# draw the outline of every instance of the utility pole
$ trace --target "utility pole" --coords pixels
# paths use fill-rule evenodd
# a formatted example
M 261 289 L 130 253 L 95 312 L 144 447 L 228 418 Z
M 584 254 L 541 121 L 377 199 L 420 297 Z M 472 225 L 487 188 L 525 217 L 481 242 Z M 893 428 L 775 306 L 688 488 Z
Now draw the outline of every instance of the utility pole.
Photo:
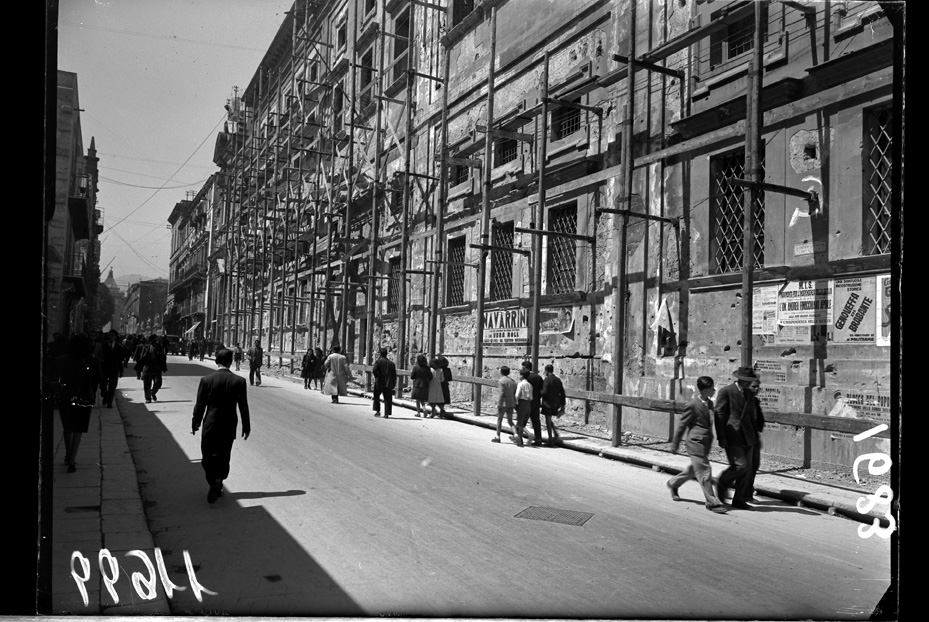
M 626 271 L 627 233 L 629 218 L 628 213 L 632 207 L 633 167 L 633 153 L 634 87 L 635 68 L 636 6 L 638 0 L 631 0 L 628 39 L 628 57 L 626 83 L 626 103 L 623 108 L 622 153 L 622 169 L 620 199 L 624 204 L 625 209 L 618 219 L 614 216 L 613 241 L 614 260 L 617 264 L 616 286 L 613 293 L 614 305 L 613 328 L 614 334 L 613 363 L 613 389 L 616 394 L 624 394 L 624 371 L 626 296 L 627 285 Z M 622 405 L 613 404 L 611 443 L 614 447 L 621 445 L 622 431 Z
M 758 201 L 764 179 L 762 168 L 761 139 L 763 119 L 761 104 L 762 77 L 763 71 L 762 24 L 763 0 L 758 0 L 755 5 L 754 22 L 754 44 L 747 77 L 746 109 L 745 178 L 750 184 L 747 192 L 743 192 L 744 210 L 743 239 L 742 312 L 741 365 L 747 367 L 753 366 L 753 333 L 752 328 L 753 304 L 754 235 L 755 223 L 754 210 Z
M 428 328 L 428 348 L 430 353 L 434 355 L 438 354 L 438 325 L 439 293 L 443 262 L 445 241 L 445 231 L 444 222 L 448 191 L 448 160 L 449 155 L 448 142 L 448 87 L 450 76 L 450 55 L 447 48 L 444 48 L 444 74 L 442 108 L 441 138 L 439 196 L 436 212 L 436 231 L 434 249 L 435 270 L 432 281 L 432 312 L 430 316 Z
M 493 162 L 493 135 L 492 131 L 494 119 L 494 95 L 496 36 L 496 5 L 491 10 L 489 61 L 487 89 L 487 130 L 485 138 L 483 169 L 482 207 L 480 245 L 484 247 L 491 245 L 490 230 L 490 201 L 489 197 L 492 184 L 491 178 Z M 472 376 L 482 378 L 483 370 L 484 298 L 487 263 L 487 248 L 480 248 L 481 257 L 478 263 L 475 347 Z M 473 386 L 473 414 L 479 417 L 481 405 L 481 385 L 476 383 Z
M 544 53 L 541 92 L 542 106 L 540 118 L 540 143 L 538 153 L 539 160 L 538 167 L 539 172 L 538 181 L 538 201 L 535 219 L 532 227 L 540 231 L 544 231 L 546 191 L 545 181 L 547 152 L 547 141 L 549 106 L 549 93 L 548 89 L 550 54 L 547 49 Z M 541 320 L 542 257 L 543 239 L 542 235 L 534 235 L 532 239 L 532 254 L 533 276 L 532 295 L 533 299 L 531 321 L 532 330 L 531 343 L 531 356 L 532 370 L 539 372 L 539 360 Z
M 401 367 L 411 364 L 411 359 L 407 344 L 407 298 L 408 294 L 407 273 L 409 258 L 409 213 L 412 202 L 410 176 L 413 129 L 413 101 L 414 91 L 413 87 L 414 73 L 413 57 L 416 51 L 414 43 L 416 2 L 410 2 L 409 7 L 409 19 L 407 48 L 406 129 L 404 140 L 404 166 L 402 216 L 402 229 L 399 302 L 399 358 Z M 403 380 L 398 379 L 396 390 L 397 397 L 402 397 Z

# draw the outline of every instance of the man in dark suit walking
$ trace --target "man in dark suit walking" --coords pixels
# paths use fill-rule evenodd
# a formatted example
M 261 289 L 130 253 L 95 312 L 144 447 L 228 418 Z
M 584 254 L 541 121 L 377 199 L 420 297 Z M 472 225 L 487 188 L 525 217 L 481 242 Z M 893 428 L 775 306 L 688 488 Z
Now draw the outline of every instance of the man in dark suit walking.
M 724 504 L 713 494 L 712 473 L 709 458 L 712 442 L 712 431 L 714 423 L 712 395 L 714 391 L 714 381 L 709 376 L 702 376 L 697 379 L 696 386 L 698 393 L 686 406 L 672 440 L 672 452 L 677 454 L 682 438 L 692 463 L 683 471 L 666 482 L 673 500 L 681 501 L 678 490 L 686 481 L 695 480 L 701 485 L 705 498 L 707 509 L 716 513 L 727 513 Z
M 719 446 L 725 450 L 730 466 L 720 474 L 717 484 L 717 496 L 720 501 L 725 501 L 726 489 L 732 485 L 735 489 L 731 507 L 746 510 L 754 509 L 747 503 L 752 497 L 750 474 L 755 447 L 759 442 L 755 396 L 749 388 L 753 380 L 759 379 L 752 367 L 740 367 L 734 372 L 735 382 L 719 389 L 715 413 L 715 425 Z
M 533 393 L 530 405 L 529 417 L 532 424 L 534 437 L 532 443 L 535 447 L 543 445 L 541 427 L 541 399 L 544 380 L 537 372 L 533 371 L 533 364 L 529 361 L 524 361 L 521 368 L 529 372 L 527 379 L 532 387 Z
M 230 371 L 233 355 L 231 350 L 223 348 L 216 353 L 215 361 L 220 369 L 200 379 L 192 422 L 192 434 L 196 434 L 202 423 L 203 427 L 201 444 L 202 460 L 201 464 L 210 487 L 207 498 L 208 503 L 214 503 L 222 494 L 223 482 L 229 475 L 232 444 L 235 439 L 238 420 L 236 411 L 237 406 L 242 418 L 242 438 L 247 440 L 250 433 L 250 423 L 246 380 Z
M 394 363 L 387 357 L 388 353 L 387 348 L 382 347 L 379 352 L 379 359 L 374 363 L 372 374 L 374 378 L 373 397 L 373 409 L 375 417 L 380 417 L 380 402 L 383 398 L 384 406 L 384 419 L 389 418 L 392 413 L 392 394 L 396 386 L 396 368 Z

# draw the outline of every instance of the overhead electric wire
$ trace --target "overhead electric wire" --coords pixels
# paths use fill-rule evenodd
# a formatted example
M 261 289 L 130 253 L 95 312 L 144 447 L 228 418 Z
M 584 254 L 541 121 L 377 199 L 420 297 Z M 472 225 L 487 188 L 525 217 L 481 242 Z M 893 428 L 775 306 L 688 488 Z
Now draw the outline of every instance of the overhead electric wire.
M 163 35 L 156 35 L 148 33 L 103 27 L 74 22 L 60 21 L 58 25 L 65 25 L 88 29 L 129 35 L 134 36 L 178 42 L 189 43 L 214 47 L 259 52 L 264 52 L 264 49 L 246 47 L 200 40 L 180 38 L 175 36 Z
M 189 161 L 203 146 L 225 119 L 224 114 L 197 147 L 190 155 L 172 175 L 169 179 L 169 181 L 183 169 Z M 107 230 L 108 231 L 119 225 L 129 217 L 138 211 L 153 198 L 156 196 L 159 191 L 165 188 L 167 180 L 165 184 L 153 192 L 151 196 L 125 216 L 109 227 Z

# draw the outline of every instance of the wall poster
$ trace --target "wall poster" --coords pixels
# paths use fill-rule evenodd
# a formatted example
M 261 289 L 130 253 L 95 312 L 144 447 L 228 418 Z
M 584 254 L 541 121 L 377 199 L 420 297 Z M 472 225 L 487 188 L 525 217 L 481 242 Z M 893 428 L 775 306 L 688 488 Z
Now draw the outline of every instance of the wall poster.
M 826 325 L 830 324 L 832 319 L 832 288 L 829 280 L 817 280 L 815 281 L 794 281 L 784 284 L 778 292 L 777 313 L 777 323 L 781 326 L 803 326 Z
M 875 297 L 875 277 L 857 277 L 851 278 L 835 279 L 833 283 L 833 321 L 830 327 L 830 340 L 836 343 L 874 343 L 878 323 L 876 319 L 878 309 Z
M 876 324 L 876 345 L 881 346 L 889 346 L 891 335 L 891 303 L 892 293 L 891 276 L 888 274 L 884 275 L 877 275 L 876 280 L 875 303 L 877 310 L 875 314 Z
M 753 314 L 752 321 L 752 332 L 756 335 L 774 335 L 777 331 L 777 309 L 778 285 L 770 286 L 753 287 L 753 293 L 752 310 Z

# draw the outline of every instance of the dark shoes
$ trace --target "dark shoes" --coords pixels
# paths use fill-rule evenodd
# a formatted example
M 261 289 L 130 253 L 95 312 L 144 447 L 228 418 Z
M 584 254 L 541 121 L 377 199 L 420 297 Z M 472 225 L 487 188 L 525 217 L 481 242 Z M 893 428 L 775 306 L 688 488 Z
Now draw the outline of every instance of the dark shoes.
M 152 401 L 157 401 L 157 396 L 154 394 L 152 394 Z
M 495 443 L 499 443 L 501 442 L 500 438 L 496 437 L 495 437 L 491 439 L 491 442 Z
M 211 486 L 207 496 L 208 503 L 213 504 L 223 494 L 221 485 L 217 486 Z
M 515 444 L 520 447 L 523 447 L 524 445 L 522 438 L 518 436 L 514 435 L 510 435 L 509 437 L 511 441 Z
M 68 473 L 72 473 L 76 471 L 76 464 L 73 462 L 69 462 L 67 467 L 67 471 Z
M 374 418 L 375 417 L 381 417 L 381 415 L 380 411 L 373 411 Z
M 741 510 L 751 511 L 755 509 L 744 501 L 736 501 L 734 500 L 731 504 L 733 508 Z
M 683 499 L 679 495 L 677 489 L 673 487 L 669 481 L 665 483 L 667 487 L 671 493 L 671 497 L 673 501 L 680 501 Z
M 728 509 L 723 505 L 719 504 L 721 505 L 706 506 L 708 510 L 714 513 L 721 514 L 728 513 Z

